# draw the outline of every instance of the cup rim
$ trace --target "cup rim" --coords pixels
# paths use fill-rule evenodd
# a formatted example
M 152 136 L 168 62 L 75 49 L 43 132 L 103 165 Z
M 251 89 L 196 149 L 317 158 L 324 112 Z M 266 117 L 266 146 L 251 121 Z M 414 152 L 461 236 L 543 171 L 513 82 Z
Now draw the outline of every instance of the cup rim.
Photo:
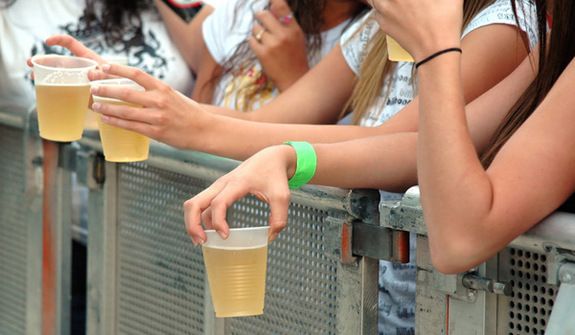
M 136 82 L 130 79 L 126 78 L 110 78 L 108 79 L 104 79 L 92 81 L 88 84 L 92 87 L 100 87 L 104 86 L 111 87 L 127 87 L 139 92 L 145 92 L 144 88 Z M 98 99 L 107 102 L 122 102 L 122 100 L 113 98 L 103 97 L 97 95 L 93 95 L 94 99 Z
M 36 55 L 31 58 L 31 61 L 34 67 L 37 67 L 46 70 L 52 70 L 56 69 L 59 71 L 67 71 L 72 72 L 92 69 L 96 68 L 99 64 L 97 62 L 91 59 L 83 57 L 72 56 L 53 54 L 44 54 L 40 55 Z M 79 67 L 69 68 L 59 68 L 48 66 L 42 64 L 38 64 L 35 60 L 42 58 L 49 58 L 47 57 L 62 58 L 70 58 L 77 59 L 91 63 L 91 65 Z
M 258 227 L 254 227 L 236 228 L 230 228 L 229 231 L 242 231 L 261 230 L 269 230 L 270 226 L 256 226 Z M 205 233 L 213 233 L 217 231 L 214 229 L 204 230 Z
M 92 86 L 136 86 L 141 88 L 144 89 L 143 87 L 136 82 L 130 79 L 126 78 L 110 78 L 106 79 L 103 79 L 91 81 L 90 84 Z M 121 82 L 126 82 L 124 83 Z

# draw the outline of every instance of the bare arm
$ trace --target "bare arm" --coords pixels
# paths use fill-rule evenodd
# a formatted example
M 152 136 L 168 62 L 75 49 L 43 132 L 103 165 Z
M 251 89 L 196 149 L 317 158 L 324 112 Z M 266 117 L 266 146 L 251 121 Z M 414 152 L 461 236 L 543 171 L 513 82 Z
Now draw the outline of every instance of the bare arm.
M 337 46 L 331 53 L 288 90 L 260 109 L 246 113 L 215 106 L 205 106 L 206 110 L 214 113 L 252 121 L 282 123 L 302 123 L 312 124 L 335 123 L 345 103 L 351 95 L 355 76 L 344 60 L 341 48 Z M 473 31 L 463 39 L 462 46 L 464 53 L 462 69 L 466 102 L 472 101 L 511 73 L 526 56 L 528 52 L 516 27 L 498 24 L 486 26 Z M 377 135 L 402 131 L 417 131 L 419 99 L 416 97 L 410 104 L 380 127 Z M 344 140 L 356 138 L 357 134 L 353 127 L 338 128 L 337 140 Z M 498 57 L 494 57 L 494 50 L 497 50 Z
M 279 123 L 301 123 L 306 124 L 335 123 L 345 103 L 352 93 L 355 76 L 344 59 L 340 46 L 338 45 L 317 65 L 306 73 L 301 79 L 269 103 L 256 110 L 248 112 L 242 112 L 217 106 L 203 105 L 206 110 L 216 114 L 252 121 Z
M 165 4 L 160 0 L 153 0 L 159 11 L 171 37 L 187 64 L 196 75 L 200 68 L 202 54 L 207 51 L 201 32 L 201 26 L 206 17 L 210 15 L 213 11 L 213 7 L 206 5 L 201 9 L 191 22 L 185 22 Z
M 217 230 L 225 233 L 227 227 L 225 219 L 226 208 L 248 193 L 255 194 L 270 204 L 272 212 L 270 222 L 272 238 L 276 236 L 287 223 L 287 211 L 290 195 L 287 185 L 287 179 L 293 175 L 297 159 L 292 148 L 283 145 L 266 148 L 241 164 L 238 168 L 221 178 L 202 193 L 187 201 L 185 205 L 185 218 L 187 230 L 197 244 L 206 238 L 200 224 L 200 214 L 207 209 L 205 216 L 211 216 L 210 223 Z M 318 166 L 312 183 L 317 184 L 349 188 L 376 188 L 391 191 L 402 191 L 411 186 L 417 184 L 417 133 L 397 133 L 339 143 L 314 145 L 318 159 Z M 534 78 L 534 70 L 527 58 L 514 72 L 503 81 L 466 107 L 470 133 L 476 147 L 483 149 L 504 116 Z M 462 259 L 460 254 L 452 259 Z
M 575 61 L 569 65 L 544 100 L 503 146 L 490 166 L 485 170 L 478 157 L 473 139 L 474 132 L 467 124 L 461 78 L 461 55 L 448 52 L 419 68 L 419 86 L 421 95 L 419 136 L 417 146 L 417 168 L 425 219 L 428 229 L 432 261 L 440 271 L 452 273 L 464 271 L 488 259 L 519 235 L 537 223 L 561 204 L 575 189 L 575 154 L 570 149 L 575 143 L 575 98 L 571 92 L 575 81 Z M 462 1 L 444 0 L 420 0 L 411 2 L 396 1 L 386 8 L 386 29 L 419 60 L 441 49 L 457 46 L 458 22 L 461 18 Z M 398 17 L 409 17 L 413 22 L 401 22 Z M 525 87 L 524 81 L 516 81 L 514 86 Z
M 426 131 L 421 133 L 419 169 L 423 203 L 430 234 L 432 252 L 435 256 L 436 267 L 448 272 L 461 271 L 485 260 L 558 207 L 575 189 L 575 179 L 573 173 L 575 158 L 571 151 L 565 149 L 575 145 L 574 108 L 575 100 L 570 90 L 575 83 L 575 64 L 571 64 L 541 105 L 504 146 L 488 169 L 484 170 L 469 143 L 469 136 L 460 117 L 462 110 L 457 106 L 442 109 L 442 115 L 432 115 L 437 112 L 438 99 L 449 99 L 449 95 L 455 95 L 454 85 L 436 91 L 437 83 L 431 78 L 436 75 L 455 75 L 455 62 L 446 58 L 422 71 L 421 84 L 426 90 L 426 102 L 422 109 L 422 128 L 426 126 Z M 449 150 L 438 150 L 438 146 Z
M 355 126 L 295 125 L 255 122 L 231 118 L 207 112 L 192 101 L 185 101 L 152 78 L 136 78 L 137 73 L 113 65 L 111 73 L 141 81 L 142 86 L 163 87 L 159 92 L 146 92 L 148 98 L 128 101 L 148 107 L 144 113 L 132 108 L 129 114 L 119 111 L 119 107 L 105 106 L 99 110 L 112 118 L 107 119 L 110 123 L 146 134 L 151 137 L 172 145 L 239 159 L 243 159 L 268 146 L 282 143 L 287 140 L 303 140 L 319 143 L 330 143 L 399 132 L 417 131 L 417 102 L 410 105 L 395 118 L 377 128 L 367 128 Z M 333 122 L 351 92 L 353 74 L 344 60 L 338 46 L 324 61 L 274 101 L 251 115 L 267 116 L 282 122 L 315 122 L 320 123 Z M 525 54 L 518 51 L 519 42 L 516 28 L 505 25 L 492 25 L 481 28 L 467 36 L 464 42 L 466 51 L 464 71 L 468 77 L 464 79 L 466 91 L 471 99 L 486 90 L 516 66 L 520 57 L 525 58 Z M 493 57 L 494 51 L 507 48 L 512 49 L 507 56 Z

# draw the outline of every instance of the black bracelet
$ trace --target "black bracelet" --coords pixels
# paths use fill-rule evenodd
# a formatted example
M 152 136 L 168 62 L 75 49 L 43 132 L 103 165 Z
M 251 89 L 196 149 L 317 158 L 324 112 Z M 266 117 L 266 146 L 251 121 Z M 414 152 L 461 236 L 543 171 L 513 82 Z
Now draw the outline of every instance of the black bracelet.
M 422 65 L 443 54 L 450 52 L 457 52 L 462 53 L 462 49 L 460 48 L 449 48 L 437 52 L 420 61 L 416 63 L 415 68 L 417 69 Z

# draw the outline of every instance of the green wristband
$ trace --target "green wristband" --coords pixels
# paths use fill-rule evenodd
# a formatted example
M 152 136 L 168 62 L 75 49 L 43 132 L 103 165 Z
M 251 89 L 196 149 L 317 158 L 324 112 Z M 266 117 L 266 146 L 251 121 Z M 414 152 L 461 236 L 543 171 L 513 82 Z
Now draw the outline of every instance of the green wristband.
M 289 189 L 297 189 L 308 183 L 315 175 L 317 164 L 317 157 L 313 146 L 307 142 L 295 142 L 290 141 L 283 143 L 291 146 L 296 152 L 297 159 L 295 172 L 288 182 Z

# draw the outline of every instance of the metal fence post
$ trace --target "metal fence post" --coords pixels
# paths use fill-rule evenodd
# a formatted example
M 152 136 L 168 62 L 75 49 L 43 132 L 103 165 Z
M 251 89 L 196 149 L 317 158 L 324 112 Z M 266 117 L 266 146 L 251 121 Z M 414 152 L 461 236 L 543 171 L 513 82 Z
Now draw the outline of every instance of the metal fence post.
M 43 237 L 42 308 L 42 334 L 47 335 L 69 335 L 70 329 L 71 250 L 72 172 L 74 168 L 73 163 L 75 159 L 75 149 L 70 144 L 60 144 L 48 141 L 43 141 L 44 156 Z
M 94 155 L 92 169 L 88 170 L 90 180 L 88 184 L 90 187 L 88 213 L 88 280 L 87 307 L 87 335 L 111 335 L 116 334 L 115 323 L 116 304 L 115 295 L 116 275 L 115 271 L 116 239 L 117 220 L 116 215 L 117 187 L 117 164 L 105 163 L 102 155 Z

